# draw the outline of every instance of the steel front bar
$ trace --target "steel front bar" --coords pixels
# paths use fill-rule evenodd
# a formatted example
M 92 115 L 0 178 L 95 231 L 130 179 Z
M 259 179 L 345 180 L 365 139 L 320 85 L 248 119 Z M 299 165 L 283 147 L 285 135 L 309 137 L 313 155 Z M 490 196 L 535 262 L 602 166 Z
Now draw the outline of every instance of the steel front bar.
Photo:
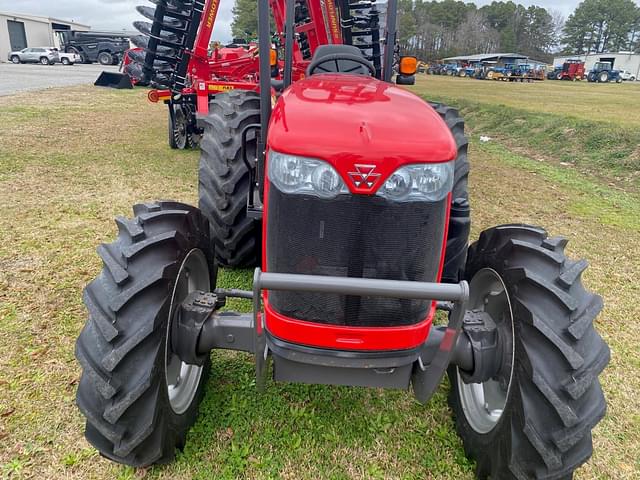
M 290 274 L 271 273 L 255 269 L 253 288 L 255 345 L 257 385 L 259 389 L 264 388 L 267 373 L 266 364 L 268 351 L 261 307 L 261 290 L 292 291 L 380 297 L 453 302 L 454 306 L 449 317 L 449 323 L 445 331 L 436 354 L 427 365 L 420 358 L 412 376 L 413 389 L 417 399 L 423 403 L 429 399 L 440 383 L 449 364 L 461 330 L 469 296 L 469 287 L 466 281 L 455 284 L 447 284 L 339 277 Z
M 289 274 L 272 273 L 262 272 L 258 269 L 254 278 L 254 289 L 265 290 L 296 291 L 322 293 L 337 293 L 345 295 L 385 297 L 407 299 L 464 302 L 468 299 L 468 288 L 465 281 L 459 284 L 447 284 L 373 279 Z

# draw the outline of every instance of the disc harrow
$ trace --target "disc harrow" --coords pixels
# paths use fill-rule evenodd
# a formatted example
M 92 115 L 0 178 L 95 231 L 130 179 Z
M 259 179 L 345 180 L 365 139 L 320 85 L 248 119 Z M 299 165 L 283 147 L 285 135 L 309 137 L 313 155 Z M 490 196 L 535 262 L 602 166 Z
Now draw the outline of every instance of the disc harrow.
M 144 51 L 130 52 L 131 62 L 126 68 L 126 73 L 157 88 L 167 88 L 177 92 L 186 86 L 186 72 L 189 60 L 186 52 L 193 43 L 200 21 L 204 5 L 204 0 L 150 0 L 156 7 L 142 6 L 137 7 L 138 13 L 151 22 L 143 21 L 136 21 L 133 25 L 143 35 L 132 37 L 132 43 Z

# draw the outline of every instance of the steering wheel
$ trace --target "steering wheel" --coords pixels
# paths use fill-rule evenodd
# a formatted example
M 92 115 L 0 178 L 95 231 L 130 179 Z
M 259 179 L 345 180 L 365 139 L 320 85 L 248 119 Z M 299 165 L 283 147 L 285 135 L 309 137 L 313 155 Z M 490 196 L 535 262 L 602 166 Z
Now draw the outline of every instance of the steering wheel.
M 323 56 L 313 60 L 309 65 L 307 71 L 307 76 L 311 76 L 315 73 L 352 73 L 363 67 L 367 69 L 371 75 L 375 77 L 377 71 L 371 62 L 359 55 L 347 53 L 336 53 Z M 340 68 L 340 61 L 347 61 L 357 63 L 356 67 L 349 68 L 344 70 Z M 331 62 L 335 62 L 336 71 L 321 67 L 324 65 Z

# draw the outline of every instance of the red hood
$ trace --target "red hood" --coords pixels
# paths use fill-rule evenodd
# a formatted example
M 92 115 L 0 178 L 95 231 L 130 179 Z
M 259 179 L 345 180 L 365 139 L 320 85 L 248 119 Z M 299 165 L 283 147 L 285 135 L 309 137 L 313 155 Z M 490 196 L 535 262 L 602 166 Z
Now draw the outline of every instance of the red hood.
M 348 181 L 349 172 L 358 171 L 373 166 L 383 181 L 401 165 L 450 161 L 456 158 L 456 144 L 448 128 L 436 112 L 423 100 L 406 90 L 370 77 L 339 74 L 320 74 L 296 82 L 280 97 L 274 109 L 269 129 L 268 148 L 281 152 L 325 160 L 334 165 L 349 186 L 353 187 L 352 182 Z M 376 181 L 376 188 L 369 192 L 361 191 L 353 193 L 373 193 L 381 183 Z

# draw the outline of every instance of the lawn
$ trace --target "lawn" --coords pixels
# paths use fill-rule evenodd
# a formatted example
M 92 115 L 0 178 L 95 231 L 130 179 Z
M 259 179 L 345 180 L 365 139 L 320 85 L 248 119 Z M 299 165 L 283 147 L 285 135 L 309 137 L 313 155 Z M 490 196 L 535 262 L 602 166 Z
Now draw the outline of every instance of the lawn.
M 213 371 L 199 419 L 190 434 L 187 447 L 173 465 L 135 471 L 103 461 L 83 439 L 83 421 L 73 402 L 80 370 L 72 355 L 75 339 L 86 319 L 80 290 L 102 268 L 94 247 L 116 236 L 115 215 L 131 215 L 131 204 L 161 197 L 196 203 L 198 153 L 171 151 L 166 144 L 166 119 L 163 107 L 148 104 L 143 91 L 123 92 L 80 87 L 0 98 L 0 330 L 0 478 L 87 479 L 334 478 L 473 479 L 473 465 L 465 459 L 445 400 L 448 386 L 444 383 L 427 407 L 419 406 L 407 392 L 274 384 L 270 383 L 264 395 L 254 392 L 251 357 L 241 354 L 214 354 Z M 583 92 L 576 98 L 590 98 L 580 114 L 565 121 L 593 121 L 585 115 L 590 109 L 608 111 L 597 98 L 604 92 L 616 100 L 621 115 L 608 117 L 597 128 L 626 129 L 638 122 L 639 109 L 618 97 L 636 87 L 572 84 L 516 85 L 476 82 L 432 77 L 416 86 L 420 93 L 459 104 L 468 114 L 472 137 L 472 198 L 474 210 L 473 237 L 490 225 L 517 221 L 544 225 L 552 233 L 570 237 L 569 254 L 587 258 L 592 266 L 585 275 L 586 284 L 604 297 L 606 306 L 596 325 L 612 349 L 612 360 L 602 379 L 610 411 L 594 433 L 595 456 L 576 474 L 576 479 L 640 479 L 640 325 L 639 321 L 640 229 L 637 191 L 633 182 L 624 183 L 619 174 L 590 175 L 595 165 L 582 166 L 554 157 L 543 157 L 518 140 L 523 133 L 498 129 L 489 103 L 497 97 L 525 119 L 545 111 L 564 116 L 554 99 L 563 92 Z M 223 272 L 224 286 L 248 287 L 251 272 Z M 491 134 L 493 142 L 479 143 L 480 134 Z M 632 163 L 625 175 L 639 168 Z
M 556 114 L 591 121 L 609 122 L 618 125 L 640 127 L 640 82 L 632 82 L 601 84 L 595 84 L 586 82 L 550 81 L 521 84 L 514 82 L 488 81 L 442 76 L 428 76 L 420 75 L 418 81 L 418 89 L 422 91 L 434 89 L 438 96 L 467 100 L 472 102 L 523 109 L 529 112 Z
M 604 183 L 616 186 L 625 191 L 640 191 L 640 82 L 617 84 L 595 84 L 584 82 L 550 81 L 535 83 L 511 83 L 421 75 L 414 91 L 430 98 L 456 105 L 463 113 L 469 124 L 474 126 L 480 135 L 496 138 L 515 152 L 544 161 L 553 161 L 560 166 L 571 167 L 590 177 L 597 177 Z

